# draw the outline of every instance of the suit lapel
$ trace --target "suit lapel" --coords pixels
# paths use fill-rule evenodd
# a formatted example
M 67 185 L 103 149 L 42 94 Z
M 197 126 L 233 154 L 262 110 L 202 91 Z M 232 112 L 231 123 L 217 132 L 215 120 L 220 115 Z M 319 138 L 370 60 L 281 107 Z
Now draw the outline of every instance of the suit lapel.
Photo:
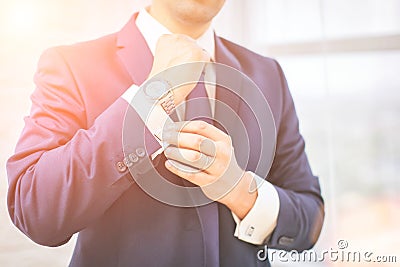
M 241 66 L 238 60 L 234 54 L 228 49 L 224 43 L 224 41 L 222 38 L 215 35 L 215 44 L 216 48 L 215 53 L 216 53 L 215 57 L 217 62 L 223 64 L 227 65 L 238 70 L 241 70 Z
M 120 59 L 124 65 L 130 76 L 135 85 L 141 85 L 145 81 L 149 74 L 152 68 L 153 56 L 143 36 L 140 32 L 135 23 L 136 18 L 139 13 L 135 13 L 130 20 L 122 29 L 118 34 L 117 39 L 117 48 L 118 46 L 117 54 Z
M 225 72 L 220 65 L 218 68 L 217 66 L 216 81 L 217 85 L 216 90 L 216 99 L 220 101 L 225 104 L 229 105 L 236 113 L 239 109 L 240 99 L 240 95 L 242 91 L 242 78 L 239 74 L 233 77 L 226 77 L 226 75 L 217 75 Z M 222 38 L 215 36 L 215 47 L 216 45 L 215 54 L 216 62 L 226 65 L 235 69 L 241 72 L 241 66 L 238 60 L 234 54 L 226 47 Z M 220 105 L 216 105 L 215 114 L 216 121 L 220 118 L 224 121 L 221 117 L 225 113 Z M 220 84 L 228 85 L 227 88 L 220 86 Z

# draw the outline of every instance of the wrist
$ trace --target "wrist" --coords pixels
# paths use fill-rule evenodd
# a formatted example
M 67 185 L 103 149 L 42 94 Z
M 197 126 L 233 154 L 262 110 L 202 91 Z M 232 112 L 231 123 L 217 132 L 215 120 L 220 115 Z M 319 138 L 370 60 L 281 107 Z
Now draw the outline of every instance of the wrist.
M 253 207 L 256 201 L 258 194 L 257 190 L 253 190 L 256 188 L 256 184 L 252 174 L 249 172 L 245 172 L 236 186 L 226 197 L 227 198 L 225 204 L 235 215 L 239 217 L 239 219 L 243 219 Z
M 146 81 L 144 85 L 144 89 L 143 90 L 148 99 L 159 106 L 169 115 L 172 113 L 176 106 L 171 84 L 168 80 L 162 77 L 153 77 Z

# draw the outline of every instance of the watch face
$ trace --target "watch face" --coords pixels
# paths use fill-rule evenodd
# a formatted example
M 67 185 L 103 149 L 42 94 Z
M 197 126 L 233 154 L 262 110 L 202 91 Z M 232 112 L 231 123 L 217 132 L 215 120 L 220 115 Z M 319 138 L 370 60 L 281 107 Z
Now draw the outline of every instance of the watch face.
M 167 83 L 165 81 L 159 80 L 154 80 L 156 81 L 152 81 L 147 85 L 145 86 L 144 91 L 146 95 L 150 98 L 154 100 L 158 99 L 163 96 L 166 92 L 168 92 L 169 87 Z

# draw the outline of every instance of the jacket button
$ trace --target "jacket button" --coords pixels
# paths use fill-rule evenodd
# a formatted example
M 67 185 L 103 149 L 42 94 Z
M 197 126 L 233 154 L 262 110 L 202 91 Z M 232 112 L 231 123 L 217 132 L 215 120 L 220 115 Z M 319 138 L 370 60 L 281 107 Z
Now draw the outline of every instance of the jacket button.
M 145 156 L 146 155 L 146 151 L 142 148 L 137 148 L 136 151 L 137 156 L 139 156 L 141 158 Z
M 127 170 L 127 166 L 122 162 L 117 162 L 116 166 L 117 170 L 121 173 L 125 172 Z
M 138 162 L 139 159 L 137 155 L 133 153 L 130 153 L 128 157 L 130 161 L 134 163 Z
M 128 157 L 125 157 L 123 161 L 123 163 L 127 166 L 125 167 L 131 168 L 129 167 L 133 166 L 134 163 L 131 161 L 130 160 Z

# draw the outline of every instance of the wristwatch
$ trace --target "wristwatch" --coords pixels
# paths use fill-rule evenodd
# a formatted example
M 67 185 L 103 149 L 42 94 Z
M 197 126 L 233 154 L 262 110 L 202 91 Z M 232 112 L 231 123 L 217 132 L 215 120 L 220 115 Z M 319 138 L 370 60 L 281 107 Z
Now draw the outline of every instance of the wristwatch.
M 170 85 L 167 81 L 163 80 L 159 79 L 161 80 L 156 80 L 152 81 L 147 85 L 145 86 L 144 91 L 145 95 L 152 100 L 156 101 L 160 101 L 161 106 L 168 115 L 171 114 L 175 107 L 174 96 Z

